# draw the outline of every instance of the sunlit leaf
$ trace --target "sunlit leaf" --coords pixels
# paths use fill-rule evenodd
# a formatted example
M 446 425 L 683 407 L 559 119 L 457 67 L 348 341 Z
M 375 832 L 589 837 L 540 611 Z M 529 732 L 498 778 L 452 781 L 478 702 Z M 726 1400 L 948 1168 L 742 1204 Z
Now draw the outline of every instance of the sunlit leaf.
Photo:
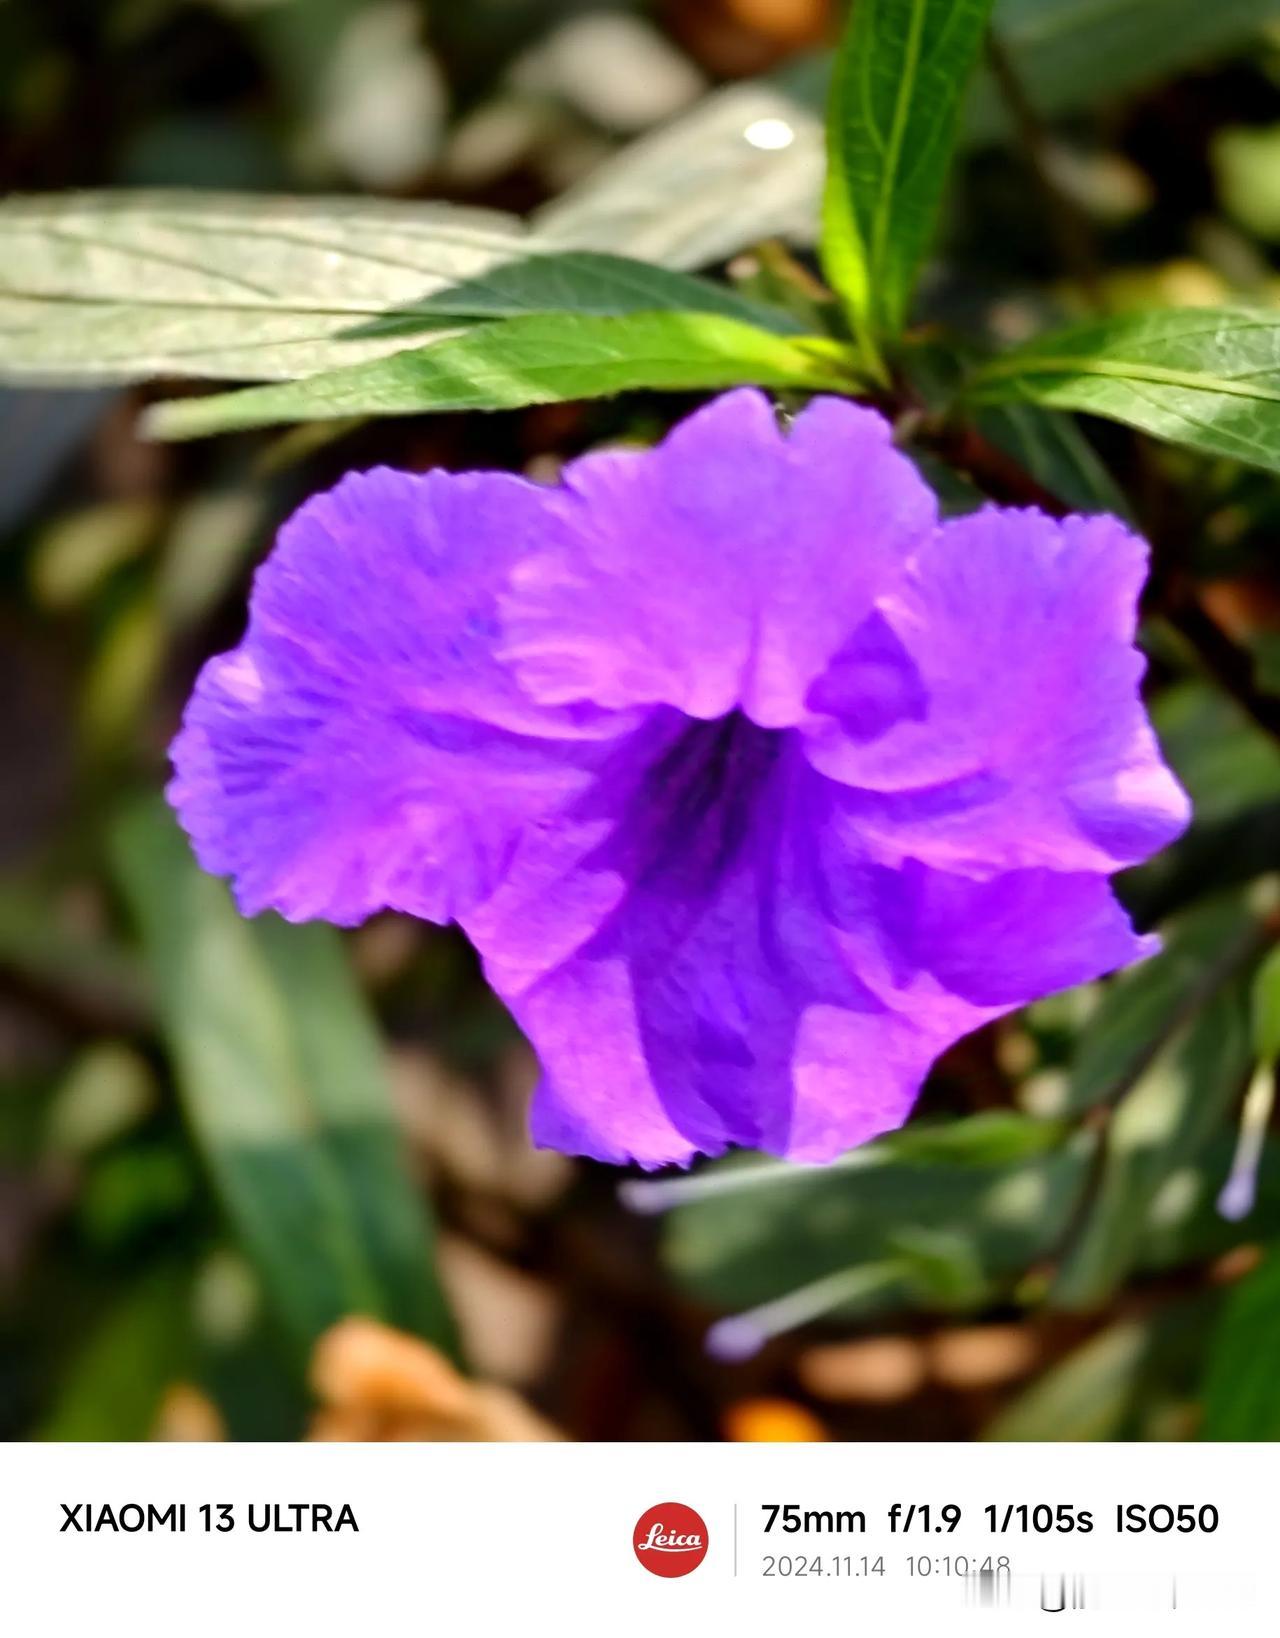
M 429 1225 L 408 1178 L 391 1120 L 389 1095 L 375 1037 L 330 927 L 246 922 L 237 914 L 223 885 L 200 872 L 175 824 L 162 808 L 148 804 L 131 810 L 116 831 L 119 876 L 138 922 L 157 985 L 163 1028 L 189 1128 L 200 1147 L 235 1232 L 258 1267 L 276 1312 L 299 1341 L 307 1343 L 343 1314 L 367 1312 L 449 1346 L 451 1329 L 431 1260 Z
M 1242 308 L 1156 310 L 1122 315 L 1047 334 L 984 365 L 972 378 L 968 394 L 973 402 L 1028 402 L 1094 414 L 1131 425 L 1169 442 L 1280 473 L 1280 312 Z
M 122 191 L 21 197 L 0 203 L 0 373 L 8 378 L 127 381 L 161 375 L 240 379 L 286 379 L 385 354 L 401 344 L 395 337 L 350 337 L 351 329 L 522 254 L 529 242 L 519 220 L 479 209 L 350 199 L 300 199 L 195 193 Z
M 1264 1143 L 1253 1183 L 1253 1204 L 1244 1221 L 1224 1215 L 1221 1208 L 1224 1183 L 1232 1171 L 1238 1134 L 1225 1124 L 1189 1165 L 1179 1169 L 1163 1187 L 1139 1234 L 1134 1265 L 1136 1272 L 1166 1272 L 1210 1262 L 1231 1252 L 1240 1245 L 1242 1227 L 1250 1238 L 1280 1234 L 1280 1144 L 1271 1139 Z
M 706 267 L 764 239 L 778 237 L 813 242 L 823 171 L 822 124 L 811 109 L 780 88 L 761 82 L 750 82 L 714 93 L 686 114 L 627 147 L 543 209 L 532 219 L 535 230 L 565 246 L 611 252 L 677 268 Z
M 1254 979 L 1252 995 L 1253 1040 L 1255 1053 L 1261 1064 L 1274 1067 L 1280 1059 L 1280 945 L 1272 949 L 1259 967 Z
M 823 207 L 822 260 L 830 283 L 846 304 L 856 330 L 873 357 L 881 337 L 896 337 L 903 329 L 918 270 L 932 235 L 954 142 L 961 99 L 977 57 L 991 0 L 858 0 L 835 63 L 827 122 L 827 181 Z
M 1061 1114 L 1079 1114 L 1099 1104 L 1116 1102 L 1146 1069 L 1164 1044 L 1183 1026 L 1231 966 L 1259 948 L 1256 921 L 1234 895 L 1196 907 L 1163 933 L 1164 947 L 1159 953 L 1131 968 L 1109 983 L 1101 1004 L 1084 1027 L 1071 1067 L 1067 1097 Z
M 1213 1299 L 1199 1294 L 1154 1312 L 1113 1323 L 1059 1360 L 1001 1411 L 982 1435 L 990 1441 L 1089 1441 L 1159 1437 L 1160 1416 L 1171 1410 L 1181 1419 L 1200 1367 L 1201 1339 L 1213 1308 Z
M 1211 157 L 1217 179 L 1219 195 L 1225 212 L 1247 231 L 1260 238 L 1272 241 L 1280 240 L 1280 125 L 1265 127 L 1239 126 L 1219 131 L 1212 142 Z
M 824 339 L 783 337 L 714 314 L 642 313 L 626 317 L 529 316 L 487 324 L 428 348 L 402 351 L 388 358 L 296 382 L 156 406 L 145 425 L 153 437 L 182 438 L 294 420 L 317 420 L 354 415 L 401 415 L 446 410 L 510 408 L 539 403 L 607 396 L 634 389 L 705 390 L 747 383 L 845 391 L 855 384 L 842 367 L 842 350 Z
M 785 333 L 804 333 L 798 321 L 779 309 L 741 297 L 725 285 L 643 261 L 597 252 L 536 250 L 446 287 L 404 308 L 355 328 L 354 335 L 408 335 L 447 319 L 489 320 L 534 314 L 565 313 L 577 315 L 613 316 L 664 310 L 718 314 Z
M 1238 1101 L 1252 1062 L 1246 984 L 1238 979 L 1209 1000 L 1154 1058 L 1113 1114 L 1106 1133 L 1101 1172 L 1090 1196 L 1087 1215 L 1058 1273 L 1051 1297 L 1059 1306 L 1076 1309 L 1094 1308 L 1107 1301 L 1133 1268 L 1144 1228 L 1159 1209 L 1163 1191 L 1196 1159 Z
M 99 1040 L 84 1049 L 50 1099 L 45 1118 L 44 1144 L 49 1154 L 82 1158 L 118 1139 L 152 1112 L 157 1100 L 153 1070 L 136 1050 L 119 1041 Z
M 1008 1406 L 984 1432 L 983 1438 L 994 1441 L 1083 1441 L 1112 1439 L 1119 1433 L 1137 1390 L 1138 1377 L 1149 1345 L 1148 1325 L 1131 1320 L 1110 1327 L 1067 1356 Z
M 723 1180 L 725 1188 L 675 1207 L 667 1221 L 663 1248 L 672 1271 L 701 1296 L 733 1309 L 773 1299 L 793 1288 L 858 1265 L 894 1261 L 946 1245 L 948 1266 L 979 1270 L 986 1284 L 1007 1276 L 1051 1249 L 1065 1230 L 1085 1179 L 1092 1140 L 1084 1133 L 1063 1146 L 1059 1127 L 1010 1114 L 995 1129 L 984 1116 L 893 1134 L 866 1146 L 824 1172 L 739 1162 L 702 1173 L 700 1181 Z M 902 1289 L 878 1293 L 877 1307 L 905 1301 Z M 904 1246 L 900 1238 L 904 1227 L 927 1238 Z

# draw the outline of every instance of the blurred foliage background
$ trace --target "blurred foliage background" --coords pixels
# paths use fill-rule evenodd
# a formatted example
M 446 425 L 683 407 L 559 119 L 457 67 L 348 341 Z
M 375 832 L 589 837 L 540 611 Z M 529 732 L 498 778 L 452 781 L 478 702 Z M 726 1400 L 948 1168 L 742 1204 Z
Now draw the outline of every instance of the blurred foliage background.
M 1280 495 L 1274 477 L 1043 412 L 993 411 L 984 432 L 1017 474 L 1072 502 L 1128 508 L 1157 546 L 1145 637 L 1158 731 L 1197 808 L 1192 833 L 1120 887 L 1139 920 L 1166 933 L 1165 953 L 1118 979 L 1051 999 L 966 1040 L 935 1071 L 914 1124 L 821 1173 L 740 1158 L 677 1179 L 638 1179 L 530 1149 L 523 1121 L 536 1066 L 456 934 L 388 916 L 352 934 L 237 918 L 221 886 L 200 876 L 159 801 L 165 747 L 199 663 L 239 636 L 248 576 L 289 509 L 353 465 L 497 466 L 539 474 L 606 437 L 652 437 L 682 405 L 659 397 L 468 418 L 445 415 L 162 447 L 135 434 L 146 391 L 0 392 L 0 1436 L 20 1437 L 1131 1438 L 1280 1436 L 1280 1162 L 1269 1124 L 1280 1023 L 1276 872 L 1280 872 Z M 841 20 L 828 0 L 465 0 L 8 0 L 0 5 L 0 190 L 53 191 L 108 185 L 360 193 L 611 220 L 614 247 L 730 272 L 747 290 L 783 281 L 802 303 L 810 273 L 825 49 Z M 1280 0 L 1001 0 L 996 49 L 973 97 L 926 310 L 975 336 L 1018 340 L 1046 313 L 1280 298 Z M 752 120 L 767 147 L 779 132 L 794 151 L 768 202 L 717 146 Z

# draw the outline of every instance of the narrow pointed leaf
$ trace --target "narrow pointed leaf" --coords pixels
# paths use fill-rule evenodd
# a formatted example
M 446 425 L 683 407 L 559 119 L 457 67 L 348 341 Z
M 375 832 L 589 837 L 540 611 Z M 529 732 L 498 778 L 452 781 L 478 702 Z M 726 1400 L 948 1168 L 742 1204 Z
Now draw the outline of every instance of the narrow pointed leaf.
M 1108 1127 L 1103 1163 L 1086 1220 L 1059 1270 L 1052 1293 L 1054 1303 L 1068 1309 L 1095 1309 L 1108 1301 L 1141 1259 L 1144 1236 L 1179 1200 L 1165 1191 L 1171 1180 L 1192 1167 L 1238 1101 L 1251 1066 L 1247 982 L 1238 979 L 1219 993 L 1157 1054 L 1121 1102 Z
M 846 305 L 857 332 L 873 350 L 881 337 L 895 337 L 903 330 L 916 277 L 933 232 L 955 138 L 962 96 L 978 56 L 991 0 L 858 0 L 837 56 L 831 89 L 827 126 L 828 171 L 823 213 L 822 260 L 829 280 Z
M 1280 472 L 1280 311 L 1231 307 L 1148 311 L 1104 319 L 1043 336 L 982 366 L 971 379 L 966 395 L 975 403 L 1027 402 L 1096 414 L 1201 452 Z
M 1117 1103 L 1150 1067 L 1157 1055 L 1236 969 L 1246 967 L 1262 947 L 1262 933 L 1246 905 L 1235 895 L 1225 895 L 1197 905 L 1162 932 L 1162 950 L 1113 979 L 1082 1034 L 1072 1062 L 1063 1115 L 1075 1116 L 1101 1105 Z
M 732 1309 L 772 1300 L 795 1288 L 847 1268 L 901 1258 L 903 1226 L 950 1243 L 993 1287 L 1053 1248 L 1077 1210 L 1092 1151 L 1092 1138 L 1083 1132 L 1063 1143 L 1060 1127 L 1014 1116 L 995 1129 L 984 1115 L 932 1128 L 907 1128 L 866 1145 L 826 1170 L 754 1164 L 739 1159 L 708 1168 L 699 1177 L 726 1185 L 675 1207 L 665 1222 L 663 1247 L 671 1272 L 699 1296 Z M 884 1291 L 876 1304 L 901 1305 L 905 1293 Z
M 145 424 L 151 436 L 176 439 L 297 420 L 318 420 L 356 415 L 401 415 L 435 411 L 513 408 L 532 404 L 607 396 L 632 389 L 707 390 L 742 384 L 849 391 L 853 386 L 838 345 L 819 338 L 784 338 L 740 322 L 711 314 L 643 313 L 622 317 L 529 316 L 483 325 L 428 348 L 405 350 L 385 359 L 292 383 L 157 405 Z
M 115 834 L 117 872 L 138 922 L 155 982 L 162 1030 L 187 1118 L 235 1233 L 259 1269 L 276 1315 L 303 1347 L 344 1313 L 369 1313 L 450 1347 L 453 1333 L 433 1267 L 429 1224 L 408 1177 L 395 1132 L 379 1047 L 331 928 L 321 925 L 291 926 L 264 918 L 251 923 L 238 916 L 223 885 L 200 872 L 173 820 L 159 805 L 146 804 L 128 812 Z
M 409 335 L 453 319 L 486 320 L 551 313 L 608 316 L 663 310 L 715 313 L 783 333 L 802 333 L 800 322 L 782 310 L 742 297 L 723 284 L 635 259 L 598 252 L 533 250 L 434 292 L 420 300 L 353 328 L 351 336 Z
M 1124 517 L 1129 511 L 1127 500 L 1072 417 L 1034 404 L 1011 403 L 985 406 L 975 418 L 980 432 L 1011 456 L 1051 495 L 1073 509 L 1084 513 L 1105 512 Z

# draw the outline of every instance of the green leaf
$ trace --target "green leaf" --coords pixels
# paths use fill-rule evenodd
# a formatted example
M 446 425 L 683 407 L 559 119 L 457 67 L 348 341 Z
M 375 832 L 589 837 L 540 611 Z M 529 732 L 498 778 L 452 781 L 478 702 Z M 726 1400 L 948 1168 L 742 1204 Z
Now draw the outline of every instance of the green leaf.
M 991 26 L 1024 93 L 1041 118 L 1056 120 L 1118 99 L 1188 69 L 1197 70 L 1256 45 L 1263 28 L 1280 19 L 1280 0 L 1115 0 L 995 0 Z M 1019 133 L 994 75 L 980 65 L 961 115 L 960 144 L 972 147 L 1019 140 Z M 806 111 L 823 107 L 830 79 L 827 54 L 794 61 L 776 77 L 800 105 L 792 117 L 807 143 L 818 149 L 817 123 Z M 761 81 L 752 90 L 768 89 Z
M 1280 1060 L 1280 946 L 1276 946 L 1268 954 L 1259 967 L 1255 975 L 1252 993 L 1252 1015 L 1254 1051 L 1260 1063 L 1274 1068 Z
M 1221 1205 L 1225 1181 L 1234 1169 L 1238 1140 L 1237 1133 L 1224 1124 L 1189 1167 L 1180 1169 L 1143 1227 L 1135 1272 L 1165 1273 L 1194 1266 L 1204 1267 L 1239 1247 L 1243 1228 L 1251 1238 L 1262 1238 L 1280 1232 L 1280 1142 L 1264 1141 L 1259 1159 L 1253 1204 L 1246 1221 L 1222 1215 Z
M 971 379 L 966 395 L 975 403 L 1033 402 L 1055 408 L 1084 411 L 1134 426 L 1159 438 L 1280 473 L 1280 312 L 1242 308 L 1152 310 L 1104 319 L 1043 336 L 982 366 Z
M 659 130 L 627 146 L 534 216 L 534 229 L 576 247 L 610 251 L 680 268 L 707 267 L 772 236 L 812 244 L 824 174 L 822 123 L 815 113 L 825 101 L 828 77 L 817 57 L 798 64 L 784 77 L 745 82 L 713 94 Z M 1264 22 L 1280 15 L 1278 0 L 1049 0 L 997 0 L 994 17 L 1005 52 L 1037 109 L 1048 118 L 1079 110 L 1248 43 Z M 963 114 L 963 138 L 973 144 L 1010 136 L 1007 109 L 990 75 L 980 72 Z
M 1163 950 L 1109 982 L 1099 1007 L 1084 1027 L 1072 1065 L 1063 1116 L 1075 1116 L 1099 1105 L 1114 1103 L 1136 1082 L 1162 1048 L 1222 980 L 1223 968 L 1259 948 L 1256 921 L 1235 895 L 1195 907 L 1165 932 Z
M 0 204 L 0 371 L 5 377 L 69 382 L 142 380 L 158 375 L 254 380 L 287 379 L 383 355 L 399 345 L 395 337 L 351 337 L 351 329 L 527 253 L 531 242 L 518 219 L 472 208 L 335 198 L 315 200 L 180 192 L 120 191 L 15 198 Z
M 1095 1441 L 1114 1439 L 1122 1428 L 1136 1396 L 1150 1344 L 1150 1323 L 1126 1320 L 1108 1328 L 1068 1355 L 1011 1403 L 983 1433 L 984 1440 L 1000 1442 Z
M 419 1193 L 409 1184 L 402 1141 L 392 1121 L 382 1045 L 366 1005 L 353 980 L 344 948 L 332 929 L 315 924 L 299 927 L 267 914 L 252 925 L 287 1014 L 293 1019 L 299 1072 L 317 1119 L 316 1136 L 341 1185 L 364 1256 L 376 1272 L 387 1316 L 407 1328 L 438 1339 L 449 1332 L 430 1259 L 430 1232 Z
M 941 515 L 947 518 L 963 516 L 979 510 L 988 503 L 988 497 L 947 462 L 929 451 L 907 444 L 903 450 L 927 484 L 932 488 L 938 501 Z
M 990 1283 L 971 1236 L 952 1230 L 924 1229 L 908 1224 L 891 1233 L 888 1238 L 893 1255 L 901 1261 L 903 1274 L 918 1296 L 920 1306 L 943 1309 L 962 1309 L 980 1306 L 988 1294 Z
M 1026 94 L 1042 118 L 1056 118 L 1159 82 L 1186 68 L 1204 68 L 1211 61 L 1248 46 L 1264 25 L 1280 16 L 1280 0 L 1116 0 L 997 0 L 993 26 Z M 966 112 L 966 130 L 973 141 L 989 141 L 1009 134 L 1009 119 L 996 86 L 984 75 Z
M 128 1027 L 142 1027 L 149 1014 L 147 975 L 132 953 L 113 937 L 87 930 L 61 908 L 57 888 L 7 880 L 0 884 L 0 964 L 63 997 L 90 1016 L 108 1017 Z
M 1107 1132 L 1103 1161 L 1083 1227 L 1061 1267 L 1051 1295 L 1056 1305 L 1070 1309 L 1094 1309 L 1107 1301 L 1137 1263 L 1148 1226 L 1158 1222 L 1160 1211 L 1178 1206 L 1177 1174 L 1192 1165 L 1238 1100 L 1251 1064 L 1246 985 L 1238 979 L 1213 997 L 1156 1056 L 1116 1110 Z
M 269 917 L 250 923 L 237 914 L 223 885 L 201 873 L 167 811 L 149 803 L 127 813 L 114 836 L 118 874 L 139 924 L 159 994 L 162 1026 L 191 1134 L 201 1150 L 237 1235 L 258 1267 L 277 1314 L 304 1346 L 344 1313 L 369 1313 L 451 1347 L 452 1331 L 431 1259 L 430 1229 L 400 1153 L 378 1044 L 332 930 L 321 924 L 290 926 Z
M 45 1112 L 43 1145 L 51 1156 L 82 1160 L 117 1140 L 153 1112 L 157 1101 L 154 1072 L 134 1048 L 119 1041 L 98 1038 L 82 1050 L 50 1098 Z
M 904 328 L 915 281 L 933 232 L 955 136 L 962 95 L 978 55 L 991 0 L 858 0 L 836 59 L 827 120 L 828 169 L 823 211 L 822 261 L 830 283 L 845 304 L 869 362 L 877 358 L 881 338 L 895 338 Z
M 37 1436 L 48 1441 L 138 1441 L 146 1438 L 152 1426 L 165 1388 L 190 1367 L 195 1351 L 191 1304 L 191 1270 L 176 1264 L 155 1269 L 116 1303 L 74 1357 Z
M 1152 714 L 1160 744 L 1172 768 L 1191 797 L 1196 827 L 1232 818 L 1246 810 L 1280 799 L 1280 746 L 1222 691 L 1199 680 L 1186 680 L 1162 691 L 1153 703 Z
M 1261 127 L 1243 125 L 1219 130 L 1211 141 L 1210 156 L 1216 178 L 1218 195 L 1225 213 L 1247 232 L 1270 242 L 1280 241 L 1280 125 Z
M 1065 1356 L 1003 1410 L 981 1435 L 987 1441 L 1091 1441 L 1169 1437 L 1170 1421 L 1180 1432 L 1202 1363 L 1202 1336 L 1214 1310 L 1214 1296 L 1198 1293 L 1147 1315 L 1114 1323 Z
M 906 1127 L 888 1133 L 845 1159 L 859 1171 L 866 1163 L 988 1168 L 1014 1164 L 1059 1148 L 1065 1131 L 1057 1122 L 1034 1119 L 1017 1111 L 996 1109 L 953 1120 L 916 1119 Z
M 606 396 L 633 389 L 704 390 L 743 384 L 849 391 L 855 383 L 844 370 L 843 348 L 822 338 L 783 338 L 735 320 L 711 314 L 641 313 L 623 317 L 531 316 L 490 323 L 430 347 L 402 351 L 388 358 L 292 383 L 155 406 L 144 423 L 151 436 L 177 439 L 295 420 L 318 420 L 355 415 L 396 415 L 448 410 L 512 408 L 532 404 Z
M 1212 1340 L 1204 1388 L 1203 1438 L 1214 1440 L 1265 1441 L 1280 1439 L 1280 1372 L 1276 1371 L 1280 1350 L 1280 1250 L 1272 1244 L 1262 1264 L 1230 1292 Z
M 823 1171 L 738 1161 L 709 1168 L 692 1179 L 648 1186 L 688 1196 L 667 1218 L 663 1252 L 672 1271 L 701 1296 L 730 1308 L 746 1308 L 851 1267 L 904 1260 L 945 1246 L 948 1265 L 966 1270 L 966 1287 L 973 1294 L 975 1268 L 986 1285 L 1017 1273 L 1052 1248 L 1070 1220 L 1085 1179 L 1093 1138 L 1083 1133 L 1063 1145 L 1059 1126 L 1006 1112 L 996 1122 L 985 1116 L 903 1131 L 875 1141 Z M 879 1292 L 875 1306 L 900 1306 L 911 1294 L 902 1287 Z
M 1105 512 L 1122 517 L 1130 516 L 1127 500 L 1072 417 L 1029 403 L 1011 403 L 982 407 L 974 418 L 980 432 L 992 443 L 1016 460 L 1038 484 L 1066 506 L 1083 513 Z
M 540 250 L 494 266 L 490 270 L 446 287 L 408 306 L 354 328 L 352 336 L 413 334 L 416 330 L 438 326 L 446 319 L 492 320 L 534 314 L 563 314 L 609 316 L 664 310 L 718 314 L 786 334 L 804 333 L 799 322 L 780 309 L 746 299 L 723 284 L 634 259 L 590 251 L 549 252 Z
M 534 231 L 562 246 L 611 252 L 677 268 L 707 267 L 770 237 L 813 243 L 823 170 L 823 129 L 815 113 L 780 87 L 756 80 L 715 92 L 682 116 L 625 148 L 533 217 Z

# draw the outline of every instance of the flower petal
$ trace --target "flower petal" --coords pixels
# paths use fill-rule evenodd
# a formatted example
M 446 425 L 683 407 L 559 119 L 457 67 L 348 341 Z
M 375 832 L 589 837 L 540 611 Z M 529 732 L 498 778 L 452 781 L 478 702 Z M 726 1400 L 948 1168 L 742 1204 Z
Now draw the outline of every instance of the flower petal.
M 1159 939 L 1137 935 L 1104 876 L 1021 869 L 981 881 L 931 869 L 912 861 L 898 875 L 901 915 L 898 932 L 911 963 L 931 973 L 947 991 L 978 1007 L 1010 1008 L 1100 976 L 1158 951 Z
M 526 540 L 535 486 L 500 474 L 414 476 L 381 469 L 350 477 L 303 507 L 282 530 L 276 548 L 256 576 L 248 632 L 240 647 L 205 666 L 172 751 L 176 775 L 168 791 L 206 869 L 234 877 L 240 905 L 249 914 L 270 906 L 291 919 L 318 917 L 352 924 L 385 905 L 441 921 L 486 895 L 501 878 L 521 825 L 579 794 L 634 719 L 583 708 L 553 709 L 529 700 L 494 657 L 497 594 Z
M 1118 927 L 1099 911 L 1097 893 L 1111 903 L 1104 883 L 1055 881 L 968 883 L 924 870 L 889 871 L 860 852 L 843 810 L 849 793 L 813 772 L 795 735 L 766 732 L 741 718 L 689 727 L 628 768 L 618 766 L 548 834 L 527 838 L 496 894 L 462 918 L 492 981 L 531 1040 L 545 1071 L 531 1121 L 539 1143 L 615 1162 L 680 1163 L 737 1143 L 804 1160 L 825 1160 L 903 1121 L 933 1060 L 954 1040 L 1019 1000 L 1041 993 L 1046 962 L 1056 983 L 1094 975 L 1138 952 L 1117 909 Z M 995 959 L 1000 979 L 982 987 L 983 957 L 997 933 L 1018 947 Z M 1042 950 L 1046 926 L 1065 954 L 1050 958 Z
M 880 640 L 878 690 L 909 702 L 880 733 L 868 734 L 822 678 L 810 690 L 811 707 L 828 713 L 805 729 L 814 765 L 860 792 L 861 831 L 888 863 L 916 856 L 934 864 L 980 873 L 1023 868 L 1110 872 L 1144 859 L 1178 835 L 1189 820 L 1189 802 L 1161 758 L 1138 692 L 1144 661 L 1133 645 L 1137 597 L 1146 572 L 1146 546 L 1115 519 L 1071 517 L 1059 522 L 1039 513 L 992 508 L 944 524 L 919 552 L 904 583 L 881 600 L 878 611 L 899 647 Z
M 636 777 L 615 829 L 594 848 L 570 854 L 562 827 L 554 844 L 563 876 L 554 881 L 548 852 L 523 853 L 496 896 L 463 921 L 484 957 L 486 974 L 530 1037 L 545 1072 L 531 1118 L 536 1142 L 610 1161 L 660 1165 L 742 1144 L 802 1158 L 825 1158 L 903 1120 L 932 1057 L 958 1030 L 938 1035 L 891 1011 L 861 978 L 811 881 L 813 826 L 822 820 L 824 781 L 807 767 L 794 736 L 766 732 L 740 717 L 726 724 L 695 725 Z M 577 937 L 545 947 L 527 925 L 531 905 L 566 905 Z M 961 1003 L 966 1028 L 982 1017 Z M 707 770 L 720 769 L 718 787 L 707 788 Z
M 860 848 L 848 790 L 814 773 L 795 734 L 767 733 L 742 718 L 686 728 L 646 762 L 612 770 L 616 823 L 604 821 L 603 783 L 548 836 L 524 847 L 496 895 L 463 919 L 494 983 L 537 1050 L 545 1075 L 531 1119 L 538 1143 L 612 1162 L 677 1163 L 739 1143 L 803 1161 L 822 1161 L 903 1122 L 933 1061 L 955 1040 L 1000 1013 L 1060 986 L 1093 978 L 1151 950 L 1151 941 L 1136 938 L 1103 877 L 1023 870 L 980 882 L 911 862 L 897 870 L 878 864 Z
M 532 695 L 551 703 L 586 700 L 614 708 L 662 701 L 707 721 L 740 707 L 761 726 L 786 726 L 800 719 L 806 688 L 899 576 L 910 551 L 927 538 L 937 518 L 934 497 L 907 460 L 892 447 L 889 424 L 875 412 L 831 397 L 814 399 L 784 435 L 764 394 L 744 389 L 724 395 L 682 422 L 655 450 L 590 454 L 566 468 L 564 489 L 547 492 L 541 544 L 518 568 L 503 608 L 509 656 Z

